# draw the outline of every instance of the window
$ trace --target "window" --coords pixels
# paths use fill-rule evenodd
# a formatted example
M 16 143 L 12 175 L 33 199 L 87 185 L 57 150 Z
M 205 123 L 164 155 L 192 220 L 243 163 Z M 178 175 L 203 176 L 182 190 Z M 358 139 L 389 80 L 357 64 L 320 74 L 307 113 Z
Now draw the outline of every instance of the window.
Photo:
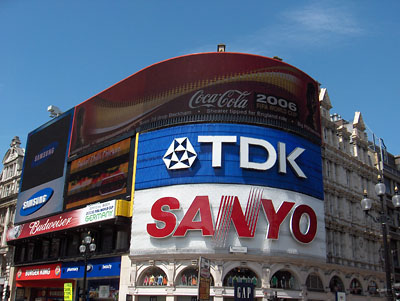
M 379 295 L 378 289 L 377 285 L 375 281 L 370 281 L 368 285 L 368 289 L 367 289 L 369 294 L 375 296 Z
M 344 286 L 342 281 L 338 276 L 334 276 L 331 280 L 329 285 L 331 293 L 332 292 L 343 292 L 345 291 Z
M 324 288 L 321 279 L 317 274 L 313 273 L 307 277 L 306 284 L 308 290 L 313 291 L 324 291 Z
M 273 275 L 270 282 L 271 286 L 271 288 L 294 289 L 299 289 L 299 286 L 296 279 L 289 271 L 281 270 L 280 270 Z
M 256 274 L 250 269 L 241 267 L 237 267 L 239 268 L 235 268 L 228 272 L 224 279 L 223 283 L 225 287 L 226 286 L 233 287 L 235 283 L 250 283 L 254 284 L 255 287 L 261 287 L 261 282 L 258 278 Z
M 166 275 L 163 270 L 157 267 L 149 267 L 140 278 L 138 282 L 139 282 L 138 285 L 143 286 L 166 286 L 168 282 L 167 276 Z

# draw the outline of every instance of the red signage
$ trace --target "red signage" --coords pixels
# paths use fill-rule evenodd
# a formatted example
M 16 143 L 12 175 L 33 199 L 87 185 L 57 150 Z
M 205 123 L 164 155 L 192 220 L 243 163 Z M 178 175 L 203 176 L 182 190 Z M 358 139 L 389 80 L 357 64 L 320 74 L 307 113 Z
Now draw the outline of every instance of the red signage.
M 161 222 L 165 225 L 160 228 L 157 223 L 151 223 L 147 224 L 147 231 L 150 236 L 157 238 L 165 238 L 172 235 L 174 237 L 184 237 L 189 230 L 198 230 L 202 231 L 203 236 L 212 236 L 217 241 L 225 240 L 225 236 L 229 229 L 231 221 L 234 225 L 238 236 L 242 238 L 254 238 L 260 207 L 262 207 L 269 225 L 266 230 L 267 234 L 267 239 L 278 239 L 280 227 L 282 223 L 289 214 L 296 203 L 283 200 L 278 210 L 275 209 L 272 200 L 254 198 L 249 200 L 244 214 L 237 196 L 222 196 L 217 219 L 214 228 L 209 200 L 207 196 L 197 196 L 177 226 L 177 218 L 175 214 L 169 211 L 177 210 L 181 208 L 179 200 L 173 197 L 164 197 L 157 200 L 153 205 L 151 209 L 151 216 L 157 221 Z M 316 235 L 317 231 L 317 218 L 313 209 L 309 205 L 301 204 L 295 208 L 291 216 L 290 227 L 292 235 L 297 241 L 305 244 L 312 242 Z M 307 230 L 304 234 L 300 228 L 300 220 L 304 213 L 308 216 L 309 225 Z M 196 216 L 200 216 L 201 220 L 195 220 Z M 168 212 L 165 208 L 169 208 Z
M 76 107 L 70 151 L 70 155 L 80 152 L 119 135 L 137 130 L 143 131 L 177 124 L 203 122 L 221 122 L 255 124 L 289 130 L 320 144 L 320 121 L 318 95 L 318 84 L 308 75 L 296 68 L 278 60 L 260 56 L 236 53 L 204 53 L 179 57 L 152 65 L 127 78 Z
M 55 279 L 59 279 L 61 276 L 61 263 L 54 263 L 56 264 L 41 265 L 25 267 L 21 267 L 17 268 L 16 279 L 17 281 L 24 280 L 36 280 Z
M 114 200 L 102 203 L 98 203 L 76 210 L 57 215 L 16 226 L 10 229 L 7 233 L 7 241 L 31 237 L 32 236 L 48 233 L 75 227 L 86 224 L 100 221 L 113 218 L 115 217 L 115 205 L 117 201 Z

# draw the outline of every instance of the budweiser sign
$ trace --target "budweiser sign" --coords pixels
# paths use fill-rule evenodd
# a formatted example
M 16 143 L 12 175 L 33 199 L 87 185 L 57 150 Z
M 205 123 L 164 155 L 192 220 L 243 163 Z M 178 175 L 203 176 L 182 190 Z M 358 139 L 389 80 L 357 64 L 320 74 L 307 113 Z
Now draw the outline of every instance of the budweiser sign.
M 247 91 L 232 90 L 228 90 L 223 93 L 216 93 L 212 94 L 203 92 L 205 90 L 200 90 L 194 93 L 189 102 L 189 107 L 193 109 L 201 107 L 213 108 L 211 107 L 220 108 L 230 108 L 243 109 L 247 108 L 248 104 L 248 100 L 247 98 L 251 93 Z
M 66 229 L 76 227 L 87 224 L 107 220 L 115 217 L 116 200 L 107 201 L 107 202 L 92 204 L 83 208 L 42 219 L 13 227 L 7 233 L 7 241 L 25 238 L 33 236 Z

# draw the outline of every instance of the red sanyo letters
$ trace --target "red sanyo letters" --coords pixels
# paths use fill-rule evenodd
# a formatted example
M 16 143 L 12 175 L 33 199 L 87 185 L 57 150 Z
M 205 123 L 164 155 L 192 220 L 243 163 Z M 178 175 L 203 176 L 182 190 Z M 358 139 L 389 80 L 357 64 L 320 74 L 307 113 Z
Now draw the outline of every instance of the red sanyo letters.
M 164 223 L 163 227 L 158 227 L 156 223 L 151 223 L 147 224 L 147 231 L 152 237 L 159 238 L 165 238 L 172 235 L 174 237 L 184 237 L 189 230 L 195 230 L 202 231 L 202 236 L 211 236 L 218 241 L 225 241 L 227 233 L 232 222 L 235 227 L 237 235 L 242 238 L 249 238 L 254 237 L 257 222 L 260 209 L 262 207 L 268 223 L 266 239 L 278 239 L 280 227 L 282 223 L 292 210 L 290 221 L 290 229 L 293 236 L 297 241 L 306 244 L 311 242 L 315 237 L 317 230 L 317 218 L 313 209 L 309 205 L 301 204 L 294 208 L 295 202 L 283 201 L 277 211 L 271 200 L 261 198 L 261 195 L 250 198 L 247 204 L 245 213 L 244 214 L 237 196 L 222 196 L 218 215 L 214 228 L 209 200 L 208 196 L 197 196 L 194 200 L 179 224 L 176 216 L 172 211 L 180 209 L 180 202 L 175 197 L 164 197 L 157 200 L 153 205 L 151 209 L 151 215 L 155 220 Z M 301 231 L 300 224 L 301 218 L 304 214 L 308 216 L 308 225 L 306 231 Z M 200 217 L 195 221 L 196 216 Z

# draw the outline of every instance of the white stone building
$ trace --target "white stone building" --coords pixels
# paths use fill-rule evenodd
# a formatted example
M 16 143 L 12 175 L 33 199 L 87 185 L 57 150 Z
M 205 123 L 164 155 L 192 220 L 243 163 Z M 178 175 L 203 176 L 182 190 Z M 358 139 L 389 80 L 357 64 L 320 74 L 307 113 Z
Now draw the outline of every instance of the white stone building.
M 0 233 L 1 237 L 0 252 L 0 290 L 2 294 L 2 300 L 6 300 L 5 296 L 6 296 L 7 287 L 11 287 L 12 278 L 13 276 L 10 268 L 13 258 L 13 248 L 7 245 L 6 238 L 7 230 L 13 226 L 14 215 L 18 192 L 19 191 L 20 179 L 25 151 L 20 145 L 21 143 L 18 136 L 13 138 L 9 148 L 4 156 L 2 161 L 3 165 L 3 169 L 0 175 Z

